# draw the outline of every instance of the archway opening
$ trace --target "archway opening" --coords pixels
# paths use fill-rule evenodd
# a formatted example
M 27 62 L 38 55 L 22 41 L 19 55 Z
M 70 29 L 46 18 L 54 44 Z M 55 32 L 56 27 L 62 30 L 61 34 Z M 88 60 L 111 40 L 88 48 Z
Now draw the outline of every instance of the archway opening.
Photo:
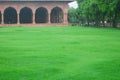
M 4 23 L 7 24 L 16 24 L 17 22 L 17 12 L 14 8 L 10 7 L 6 9 L 5 8 L 4 15 Z
M 22 8 L 20 11 L 20 23 L 24 23 L 22 24 L 27 23 L 32 23 L 32 16 L 33 18 L 32 10 L 30 8 L 24 7 L 26 8 Z
M 0 10 L 0 25 L 2 21 L 2 15 Z
M 51 16 L 50 21 L 51 19 L 51 23 L 63 23 L 63 15 L 64 17 L 62 9 L 58 7 L 56 7 L 52 9 L 50 16 Z
M 38 23 L 47 23 L 48 21 L 48 12 L 46 8 L 40 7 L 42 8 L 38 8 L 36 11 L 35 16 L 35 22 Z

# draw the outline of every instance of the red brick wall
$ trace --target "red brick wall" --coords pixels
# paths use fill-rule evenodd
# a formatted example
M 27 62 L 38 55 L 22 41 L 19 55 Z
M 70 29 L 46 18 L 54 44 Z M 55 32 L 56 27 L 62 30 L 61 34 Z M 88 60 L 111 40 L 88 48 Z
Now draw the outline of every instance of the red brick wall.
M 25 7 L 27 7 L 31 9 L 33 13 L 33 24 L 35 24 L 35 17 L 34 19 L 35 15 L 35 11 L 40 7 L 43 7 L 47 9 L 48 10 L 48 14 L 49 18 L 48 20 L 49 20 L 47 24 L 51 24 L 50 21 L 50 15 L 51 11 L 54 7 L 58 7 L 62 9 L 64 14 L 64 23 L 61 24 L 66 24 L 64 25 L 68 24 L 67 18 L 68 8 L 68 2 L 32 2 L 26 1 L 28 2 L 0 2 L 0 10 L 2 14 L 2 24 L 4 24 L 3 20 L 4 22 L 4 15 L 3 17 L 4 11 L 5 9 L 9 7 L 12 7 L 16 9 L 18 15 L 19 17 L 20 10 Z M 18 23 L 19 25 L 19 20 Z

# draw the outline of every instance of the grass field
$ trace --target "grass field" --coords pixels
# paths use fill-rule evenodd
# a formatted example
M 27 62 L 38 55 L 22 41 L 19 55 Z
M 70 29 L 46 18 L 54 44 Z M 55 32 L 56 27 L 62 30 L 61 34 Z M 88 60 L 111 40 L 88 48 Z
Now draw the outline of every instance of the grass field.
M 120 80 L 120 30 L 118 29 L 106 28 L 96 28 L 74 27 L 6 27 L 4 28 L 0 28 L 0 80 Z

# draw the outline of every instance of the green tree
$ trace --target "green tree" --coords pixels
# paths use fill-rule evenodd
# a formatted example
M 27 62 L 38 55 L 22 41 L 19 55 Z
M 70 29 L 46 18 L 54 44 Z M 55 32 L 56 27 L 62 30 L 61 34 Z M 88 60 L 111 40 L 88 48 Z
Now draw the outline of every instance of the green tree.
M 78 14 L 77 10 L 73 8 L 69 8 L 68 13 L 68 19 L 69 23 L 75 24 L 80 22 L 78 22 L 79 20 L 77 18 L 77 14 Z
M 117 24 L 120 20 L 120 0 L 77 0 L 79 8 L 78 7 L 79 14 L 82 14 L 78 17 L 81 17 L 85 19 L 86 19 L 86 21 L 89 27 L 89 23 L 92 21 L 94 24 L 95 22 L 95 26 L 105 26 L 105 21 L 107 21 L 112 24 L 112 25 L 115 29 L 117 26 Z

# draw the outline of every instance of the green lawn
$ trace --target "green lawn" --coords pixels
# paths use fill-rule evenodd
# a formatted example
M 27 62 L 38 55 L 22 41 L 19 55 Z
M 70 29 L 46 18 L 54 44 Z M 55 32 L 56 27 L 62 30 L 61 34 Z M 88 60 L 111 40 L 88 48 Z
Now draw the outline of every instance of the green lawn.
M 0 80 L 120 80 L 120 31 L 119 29 L 107 28 L 97 28 L 75 27 L 7 27 L 5 27 L 0 28 Z

